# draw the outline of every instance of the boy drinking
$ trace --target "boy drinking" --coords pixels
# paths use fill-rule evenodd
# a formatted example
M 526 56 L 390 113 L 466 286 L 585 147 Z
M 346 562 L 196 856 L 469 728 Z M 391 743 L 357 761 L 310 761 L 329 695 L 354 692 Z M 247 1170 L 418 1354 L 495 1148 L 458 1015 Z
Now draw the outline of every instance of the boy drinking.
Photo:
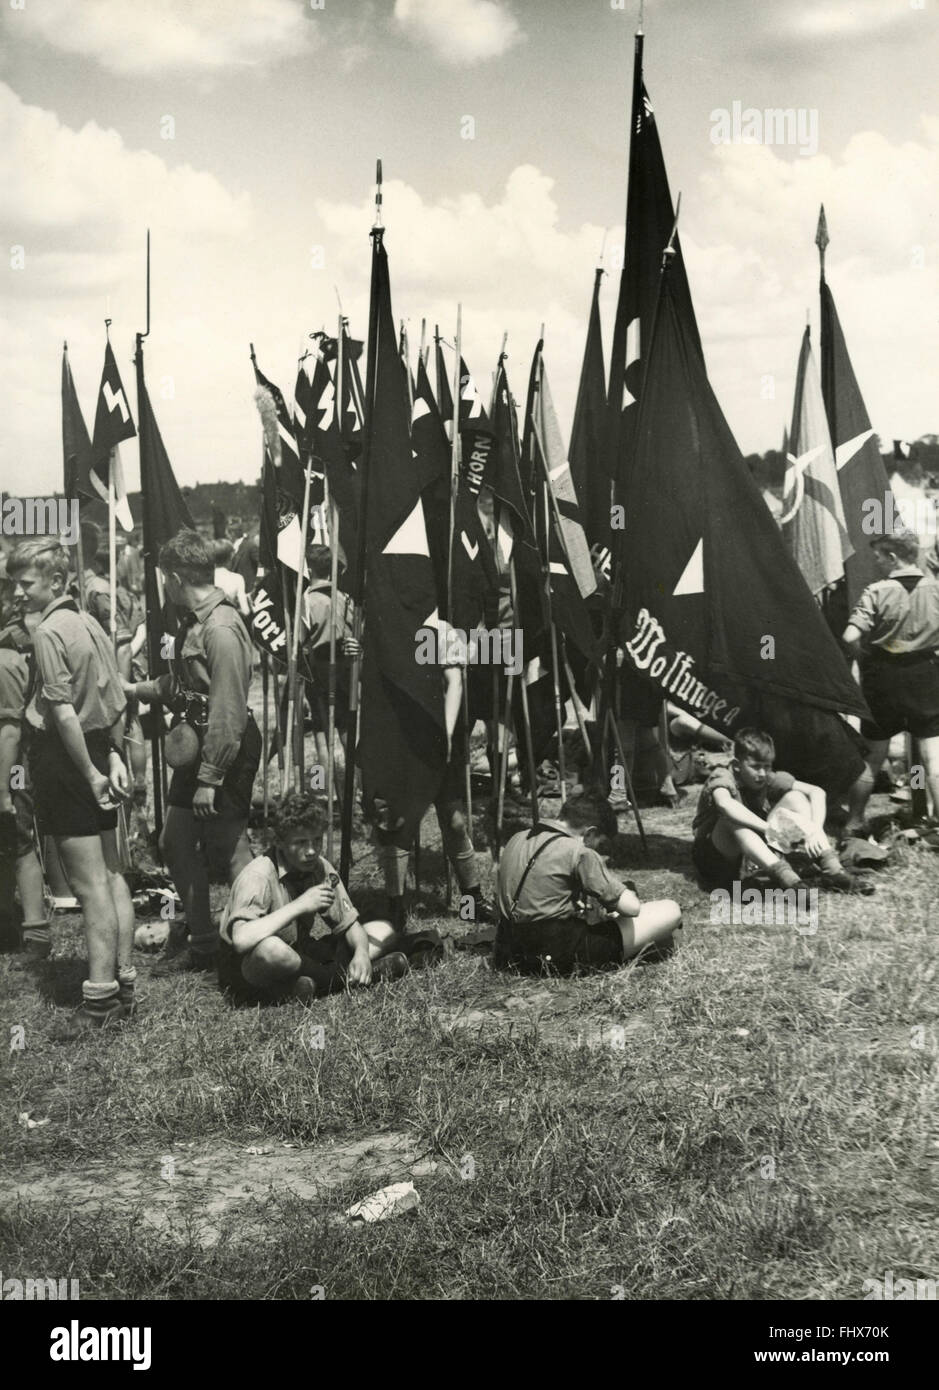
M 320 854 L 327 813 L 321 801 L 302 793 L 290 793 L 272 815 L 274 843 L 271 849 L 245 866 L 234 881 L 220 925 L 219 981 L 239 1003 L 257 1004 L 292 997 L 305 1001 L 340 990 L 347 984 L 364 986 L 408 973 L 409 964 L 390 922 L 374 921 L 363 924 L 337 872 Z M 312 934 L 318 918 L 330 929 L 326 937 Z

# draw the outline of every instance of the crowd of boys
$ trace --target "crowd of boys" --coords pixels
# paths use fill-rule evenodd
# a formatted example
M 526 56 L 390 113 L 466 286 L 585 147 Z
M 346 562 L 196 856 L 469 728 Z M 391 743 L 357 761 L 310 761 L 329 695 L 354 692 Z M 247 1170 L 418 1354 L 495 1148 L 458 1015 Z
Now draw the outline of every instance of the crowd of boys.
M 319 797 L 298 793 L 285 796 L 270 818 L 272 844 L 256 857 L 246 835 L 262 741 L 249 701 L 254 652 L 246 623 L 246 587 L 230 545 L 183 530 L 160 549 L 166 672 L 146 680 L 136 663 L 144 642 L 139 553 L 128 545 L 112 593 L 93 530 L 84 530 L 85 583 L 76 585 L 68 551 L 55 538 L 26 541 L 9 554 L 0 588 L 0 946 L 48 956 L 51 945 L 37 845 L 52 840 L 82 912 L 88 972 L 81 1005 L 58 1032 L 65 1039 L 128 1019 L 135 1012 L 134 910 L 117 833 L 120 805 L 146 796 L 140 713 L 170 721 L 165 757 L 172 770 L 160 847 L 184 912 L 154 973 L 215 972 L 234 1001 L 251 1004 L 314 997 L 399 976 L 440 959 L 443 945 L 436 933 L 408 931 L 403 892 L 409 847 L 386 834 L 378 846 L 389 906 L 383 918 L 363 922 L 344 884 L 321 852 L 326 813 Z M 633 885 L 614 876 L 590 838 L 610 833 L 610 805 L 601 795 L 570 795 L 558 813 L 512 835 L 498 860 L 494 966 L 548 974 L 617 966 L 639 954 L 667 954 L 681 922 L 680 905 L 670 900 L 641 903 Z M 872 717 L 862 730 L 869 751 L 864 775 L 848 802 L 848 830 L 864 834 L 867 799 L 892 735 L 905 730 L 917 739 L 934 810 L 939 807 L 939 579 L 921 569 L 915 540 L 902 531 L 873 543 L 883 577 L 862 594 L 842 637 L 847 652 L 859 658 L 861 683 Z M 744 729 L 701 788 L 692 825 L 693 862 L 704 885 L 720 888 L 746 875 L 765 875 L 776 888 L 800 888 L 810 871 L 822 890 L 870 892 L 870 885 L 845 870 L 825 829 L 828 810 L 824 790 L 774 767 L 774 741 L 764 730 Z M 455 737 L 465 672 L 457 667 L 440 673 L 451 753 L 436 804 L 445 849 L 477 919 L 488 917 L 462 794 L 465 741 Z M 324 730 L 322 695 L 330 647 L 346 659 L 358 653 L 349 612 L 331 599 L 327 552 L 313 550 L 305 616 L 307 697 L 319 748 Z M 211 916 L 209 885 L 213 876 L 226 879 L 230 893 L 219 924 Z M 798 861 L 780 853 L 772 822 L 784 812 Z

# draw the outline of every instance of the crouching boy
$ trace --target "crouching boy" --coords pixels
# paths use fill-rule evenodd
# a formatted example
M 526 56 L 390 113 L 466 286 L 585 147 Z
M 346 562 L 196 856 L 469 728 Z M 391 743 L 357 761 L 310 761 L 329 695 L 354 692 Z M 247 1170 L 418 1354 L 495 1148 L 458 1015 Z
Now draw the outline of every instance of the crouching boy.
M 674 930 L 681 926 L 681 909 L 675 901 L 663 900 L 642 904 L 634 891 L 611 874 L 598 853 L 584 844 L 585 834 L 602 822 L 603 810 L 589 795 L 575 795 L 562 808 L 558 820 L 541 820 L 529 831 L 521 831 L 510 839 L 500 857 L 497 885 L 499 917 L 493 959 L 496 968 L 515 968 L 533 974 L 563 974 L 618 966 L 648 948 L 669 946 Z
M 820 787 L 799 781 L 790 773 L 774 770 L 775 748 L 771 735 L 755 729 L 742 729 L 734 738 L 734 756 L 730 766 L 715 768 L 702 787 L 693 823 L 693 861 L 706 887 L 727 887 L 741 876 L 744 855 L 782 889 L 806 887 L 792 865 L 767 843 L 768 817 L 775 808 L 792 811 L 806 829 L 801 852 L 818 865 L 821 886 L 836 891 L 872 892 L 872 886 L 844 870 L 824 831 L 826 796 Z
M 320 853 L 327 815 L 321 802 L 300 792 L 287 796 L 272 817 L 274 844 L 269 851 L 248 863 L 235 878 L 220 924 L 219 981 L 237 1002 L 256 1004 L 292 997 L 307 1001 L 354 985 L 364 986 L 405 974 L 409 967 L 407 957 L 396 949 L 397 938 L 390 923 L 376 920 L 363 925 L 338 874 Z M 314 936 L 318 918 L 328 929 L 328 935 Z

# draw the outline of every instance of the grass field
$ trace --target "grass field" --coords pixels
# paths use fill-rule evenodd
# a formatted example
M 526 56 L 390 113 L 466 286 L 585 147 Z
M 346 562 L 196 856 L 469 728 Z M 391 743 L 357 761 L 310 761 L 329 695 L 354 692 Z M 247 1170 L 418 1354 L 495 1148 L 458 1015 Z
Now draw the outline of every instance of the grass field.
M 673 896 L 683 904 L 686 925 L 671 960 L 568 982 L 496 976 L 485 956 L 457 950 L 439 967 L 388 986 L 302 1006 L 233 1011 L 201 977 L 149 980 L 149 958 L 140 960 L 140 1016 L 122 1029 L 68 1046 L 52 1043 L 52 1002 L 78 1003 L 84 950 L 75 916 L 58 916 L 53 960 L 24 968 L 19 958 L 0 957 L 4 1025 L 26 1045 L 6 1057 L 0 1120 L 0 1265 L 5 1277 L 77 1277 L 83 1298 L 738 1299 L 860 1299 L 866 1278 L 935 1278 L 939 1272 L 939 1128 L 936 1080 L 939 859 L 903 843 L 872 899 L 821 898 L 818 934 L 802 937 L 790 926 L 715 926 L 690 870 L 688 802 L 680 811 L 647 811 L 651 857 L 643 863 L 634 835 L 619 841 L 616 854 L 645 897 Z M 346 1206 L 386 1183 L 414 1176 L 421 1207 L 384 1224 L 353 1228 L 336 1219 Z M 462 930 L 442 909 L 442 869 L 432 817 L 426 823 L 420 922 Z M 367 908 L 377 883 L 372 853 L 359 839 L 352 891 Z

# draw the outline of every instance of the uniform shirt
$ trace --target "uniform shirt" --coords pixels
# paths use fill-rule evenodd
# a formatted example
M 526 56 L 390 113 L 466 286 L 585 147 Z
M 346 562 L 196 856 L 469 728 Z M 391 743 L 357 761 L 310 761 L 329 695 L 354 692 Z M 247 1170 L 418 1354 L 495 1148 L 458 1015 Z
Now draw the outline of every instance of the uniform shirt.
M 87 613 L 79 611 L 72 598 L 64 596 L 49 604 L 42 613 L 33 637 L 36 671 L 35 689 L 26 714 L 28 722 L 36 728 L 51 728 L 50 710 L 53 705 L 71 703 L 84 733 L 110 729 L 125 710 L 126 703 L 112 647 L 100 625 Z
M 864 646 L 878 648 L 888 654 L 895 655 L 939 649 L 939 577 L 925 577 L 917 566 L 907 566 L 887 579 L 876 581 L 863 591 L 848 621 L 864 635 Z
M 497 895 L 500 916 L 517 924 L 549 919 L 562 919 L 581 914 L 584 895 L 594 898 L 608 911 L 613 911 L 626 886 L 611 874 L 597 853 L 587 847 L 558 822 L 542 820 L 530 832 L 522 831 L 511 838 L 500 855 L 497 884 Z M 512 908 L 523 873 L 534 854 L 550 837 L 560 834 L 561 838 L 555 839 L 539 854 L 524 883 L 520 900 L 513 912 Z
M 304 596 L 302 617 L 304 629 L 304 643 L 310 652 L 318 656 L 322 654 L 316 649 L 328 647 L 330 636 L 331 610 L 331 586 L 329 580 L 320 580 L 308 586 Z M 337 647 L 341 650 L 343 640 L 354 635 L 352 619 L 353 605 L 347 596 L 341 593 L 337 597 L 335 634 Z
M 718 767 L 712 771 L 703 785 L 698 802 L 693 823 L 694 840 L 708 840 L 721 817 L 721 812 L 714 802 L 714 793 L 721 789 L 726 790 L 752 812 L 764 819 L 781 798 L 793 788 L 796 779 L 789 773 L 775 770 L 769 774 L 765 785 L 760 793 L 745 795 L 738 784 L 732 767 Z
M 208 786 L 220 786 L 239 751 L 248 721 L 248 690 L 251 676 L 252 648 L 244 621 L 220 589 L 213 586 L 194 611 L 185 616 L 176 635 L 173 656 L 169 659 L 170 673 L 140 684 L 137 692 L 144 701 L 160 700 L 168 704 L 180 692 L 199 693 L 208 696 L 208 719 L 197 776 L 198 782 Z
M 240 872 L 231 888 L 228 902 L 221 916 L 219 930 L 223 946 L 233 949 L 232 929 L 239 923 L 257 921 L 285 906 L 309 888 L 332 879 L 335 893 L 332 905 L 319 914 L 304 915 L 287 924 L 276 935 L 290 946 L 296 946 L 314 933 L 315 924 L 321 919 L 333 934 L 343 933 L 359 920 L 359 915 L 338 875 L 330 863 L 321 857 L 311 871 L 301 874 L 289 870 L 275 850 L 254 859 Z
M 23 653 L 13 648 L 0 647 L 0 723 L 9 722 L 20 723 L 24 713 L 29 681 L 28 660 Z

